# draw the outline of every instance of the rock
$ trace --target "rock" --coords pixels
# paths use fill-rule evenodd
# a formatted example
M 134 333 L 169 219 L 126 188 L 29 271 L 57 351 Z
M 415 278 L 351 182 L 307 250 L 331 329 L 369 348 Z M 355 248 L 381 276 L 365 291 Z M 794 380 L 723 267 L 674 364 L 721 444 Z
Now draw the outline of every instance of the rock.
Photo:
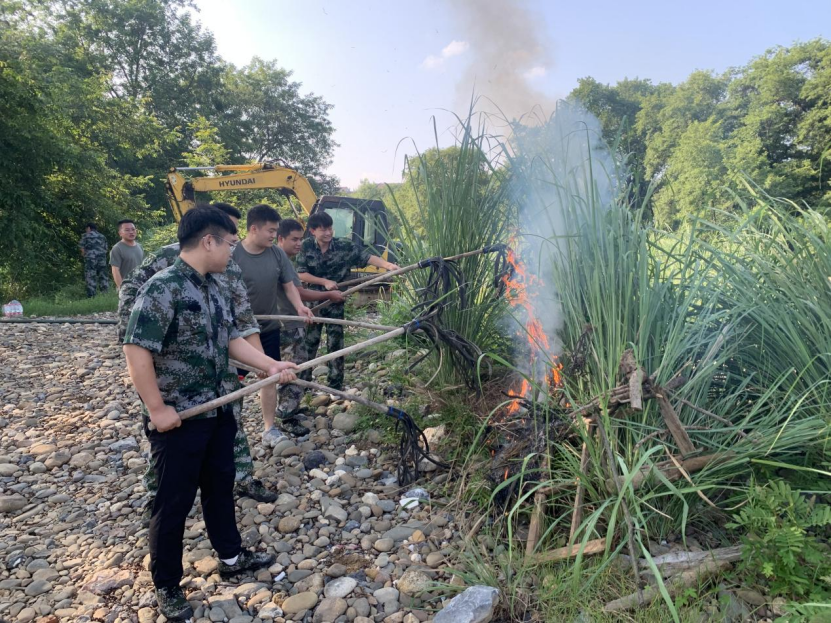
M 348 412 L 344 412 L 336 415 L 332 422 L 332 427 L 342 431 L 345 433 L 349 433 L 353 432 L 357 425 L 358 420 L 358 416 L 356 413 Z
M 499 598 L 499 592 L 496 588 L 485 586 L 474 586 L 467 589 L 462 593 L 453 598 L 433 619 L 433 623 L 487 623 L 492 620 L 495 608 Z
M 377 551 L 382 552 L 388 552 L 392 550 L 395 544 L 393 539 L 389 538 L 383 538 L 376 540 L 373 546 Z
M 25 507 L 29 503 L 23 496 L 17 495 L 12 495 L 10 496 L 0 496 L 0 513 L 10 513 L 18 511 Z
M 334 622 L 340 616 L 346 612 L 348 606 L 346 600 L 336 597 L 323 599 L 315 612 L 313 619 L 313 623 L 329 623 Z
M 38 613 L 32 607 L 22 608 L 18 614 L 15 620 L 19 623 L 27 623 L 34 620 Z
M 397 602 L 399 597 L 399 592 L 397 589 L 390 587 L 386 587 L 374 591 L 373 596 L 380 604 L 386 604 L 390 602 Z
M 444 560 L 444 556 L 439 552 L 433 552 L 428 554 L 426 558 L 426 563 L 430 568 L 435 568 L 439 567 Z
M 321 376 L 328 375 L 329 371 L 329 367 L 321 365 L 314 368 L 311 374 L 315 377 Z
M 83 467 L 87 465 L 93 461 L 95 457 L 91 453 L 87 452 L 80 452 L 71 457 L 69 464 L 70 466 L 79 468 Z
M 285 614 L 295 614 L 305 610 L 309 610 L 317 604 L 318 598 L 316 594 L 312 592 L 303 592 L 295 595 L 291 596 L 284 601 L 282 605 L 282 609 Z
M 767 603 L 767 599 L 760 593 L 758 591 L 746 588 L 742 588 L 738 589 L 734 589 L 734 592 L 739 599 L 753 606 L 759 607 L 763 606 Z
M 36 596 L 41 595 L 48 592 L 52 590 L 52 583 L 48 581 L 44 580 L 35 580 L 30 583 L 26 588 L 24 592 L 28 596 Z
M 237 602 L 236 598 L 230 594 L 219 594 L 217 595 L 213 595 L 208 598 L 208 603 L 211 608 L 218 608 L 222 610 L 227 618 L 230 619 L 243 613 Z
M 350 594 L 355 589 L 358 584 L 357 580 L 351 577 L 340 577 L 328 583 L 324 589 L 324 594 L 326 598 L 344 598 Z
M 312 451 L 305 455 L 303 462 L 304 467 L 308 471 L 318 468 L 327 463 L 326 455 L 319 451 Z
M 331 504 L 326 510 L 323 517 L 334 519 L 339 522 L 345 521 L 348 517 L 348 513 L 344 509 L 339 506 L 335 504 Z
M 397 582 L 397 587 L 400 592 L 407 595 L 415 596 L 421 593 L 426 592 L 430 589 L 433 583 L 432 578 L 422 571 L 415 569 L 408 569 Z
M 396 542 L 400 542 L 410 538 L 416 530 L 416 528 L 405 526 L 397 526 L 383 533 L 383 538 L 392 540 Z
M 14 475 L 14 474 L 21 469 L 18 465 L 10 463 L 2 463 L 0 466 L 0 476 L 5 477 L 9 477 Z
M 280 533 L 285 534 L 289 534 L 294 532 L 298 530 L 301 525 L 301 521 L 298 517 L 292 516 L 287 516 L 282 518 L 281 518 L 278 524 L 278 529 Z
M 215 572 L 218 568 L 218 562 L 215 558 L 211 557 L 208 557 L 201 559 L 194 563 L 194 567 L 198 573 L 205 575 L 209 575 Z
M 108 446 L 109 450 L 115 452 L 123 452 L 131 450 L 139 450 L 139 445 L 134 436 L 130 436 L 126 438 L 113 443 Z
M 134 581 L 134 577 L 131 571 L 124 569 L 111 568 L 102 570 L 97 572 L 88 579 L 81 589 L 97 595 L 105 595 L 123 586 L 128 586 L 132 585 Z
M 323 394 L 312 399 L 310 407 L 315 408 L 328 405 L 331 401 L 331 397 L 327 394 Z M 328 374 L 328 367 L 327 372 Z
M 430 427 L 423 430 L 425 436 L 429 445 L 431 446 L 442 440 L 446 435 L 446 426 L 443 424 L 437 427 Z

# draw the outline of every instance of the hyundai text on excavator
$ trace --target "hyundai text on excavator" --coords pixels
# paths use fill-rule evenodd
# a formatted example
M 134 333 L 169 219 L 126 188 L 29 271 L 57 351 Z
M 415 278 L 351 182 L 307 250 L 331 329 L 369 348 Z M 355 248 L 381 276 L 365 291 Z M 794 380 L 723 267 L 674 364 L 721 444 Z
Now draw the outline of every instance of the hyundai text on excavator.
M 195 192 L 238 191 L 260 189 L 275 189 L 286 198 L 296 218 L 304 224 L 307 217 L 318 211 L 326 211 L 334 219 L 334 237 L 349 239 L 358 244 L 369 246 L 374 252 L 386 260 L 395 261 L 387 238 L 388 222 L 386 207 L 382 201 L 326 195 L 318 199 L 308 180 L 296 171 L 290 168 L 268 163 L 234 165 L 218 165 L 211 167 L 176 167 L 169 170 L 165 186 L 170 207 L 178 222 L 183 214 L 196 205 Z M 385 272 L 377 268 L 369 266 L 355 271 L 360 274 Z M 190 172 L 213 172 L 211 176 L 187 177 Z

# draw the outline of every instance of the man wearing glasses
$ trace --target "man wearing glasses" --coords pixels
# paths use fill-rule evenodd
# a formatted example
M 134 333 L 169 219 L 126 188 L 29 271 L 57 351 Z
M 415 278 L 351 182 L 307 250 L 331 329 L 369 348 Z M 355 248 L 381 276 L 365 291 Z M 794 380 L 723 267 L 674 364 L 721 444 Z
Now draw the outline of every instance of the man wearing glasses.
M 231 357 L 274 376 L 282 383 L 293 381 L 295 364 L 279 362 L 263 354 L 240 336 L 234 324 L 232 303 L 214 276 L 225 272 L 236 240 L 236 227 L 227 215 L 211 206 L 199 206 L 185 213 L 177 229 L 181 252 L 173 265 L 155 275 L 139 290 L 124 337 L 124 349 L 130 377 L 142 401 L 145 428 L 158 474 L 158 488 L 152 510 L 149 533 L 150 569 L 161 614 L 171 620 L 184 620 L 194 615 L 181 589 L 183 532 L 198 489 L 201 493 L 201 504 L 209 538 L 218 555 L 220 576 L 227 577 L 271 565 L 275 556 L 243 549 L 235 518 L 233 442 L 237 425 L 232 409 L 224 406 L 183 421 L 178 412 L 207 403 L 226 394 L 225 383 Z
M 176 243 L 164 247 L 146 257 L 142 264 L 126 278 L 119 291 L 118 322 L 118 342 L 122 343 L 133 306 L 139 289 L 155 274 L 173 265 L 180 253 L 180 245 Z M 255 347 L 261 349 L 259 338 L 260 329 L 253 315 L 239 267 L 229 258 L 225 273 L 214 275 L 221 289 L 230 300 L 233 307 L 233 320 L 238 333 Z M 242 400 L 231 404 L 238 423 L 234 444 L 234 459 L 236 474 L 235 494 L 239 497 L 248 497 L 260 502 L 273 502 L 278 496 L 264 487 L 261 481 L 253 477 L 254 470 L 250 449 L 241 418 L 242 412 Z M 149 495 L 142 518 L 143 524 L 148 525 L 156 489 L 157 472 L 151 459 L 143 480 Z M 226 214 L 236 226 L 242 214 L 228 203 L 216 203 L 212 206 Z M 235 368 L 229 369 L 224 381 L 226 394 L 241 388 Z M 238 238 L 234 235 L 228 238 L 235 242 Z

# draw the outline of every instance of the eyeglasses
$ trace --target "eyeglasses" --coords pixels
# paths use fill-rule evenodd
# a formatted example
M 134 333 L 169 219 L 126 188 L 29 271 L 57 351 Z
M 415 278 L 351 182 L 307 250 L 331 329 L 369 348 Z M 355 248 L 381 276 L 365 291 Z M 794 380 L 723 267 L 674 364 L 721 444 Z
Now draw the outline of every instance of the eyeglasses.
M 233 242 L 224 238 L 223 238 L 218 235 L 209 234 L 209 235 L 204 236 L 203 239 L 209 237 L 211 237 L 224 242 L 228 244 L 230 248 L 231 251 L 233 252 L 238 243 L 237 242 Z

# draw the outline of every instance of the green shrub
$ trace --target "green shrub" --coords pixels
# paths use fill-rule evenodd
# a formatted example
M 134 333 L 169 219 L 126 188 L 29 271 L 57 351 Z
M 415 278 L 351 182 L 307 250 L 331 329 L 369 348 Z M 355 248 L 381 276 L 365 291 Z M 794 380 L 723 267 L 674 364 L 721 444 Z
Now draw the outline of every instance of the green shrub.
M 742 538 L 743 548 L 742 571 L 768 587 L 773 594 L 801 598 L 810 596 L 819 601 L 831 599 L 831 553 L 826 545 L 822 544 L 815 533 L 831 526 L 831 506 L 816 503 L 815 498 L 808 499 L 801 493 L 792 489 L 785 481 L 775 480 L 763 486 L 753 486 L 748 493 L 747 503 L 726 526 L 747 532 Z

